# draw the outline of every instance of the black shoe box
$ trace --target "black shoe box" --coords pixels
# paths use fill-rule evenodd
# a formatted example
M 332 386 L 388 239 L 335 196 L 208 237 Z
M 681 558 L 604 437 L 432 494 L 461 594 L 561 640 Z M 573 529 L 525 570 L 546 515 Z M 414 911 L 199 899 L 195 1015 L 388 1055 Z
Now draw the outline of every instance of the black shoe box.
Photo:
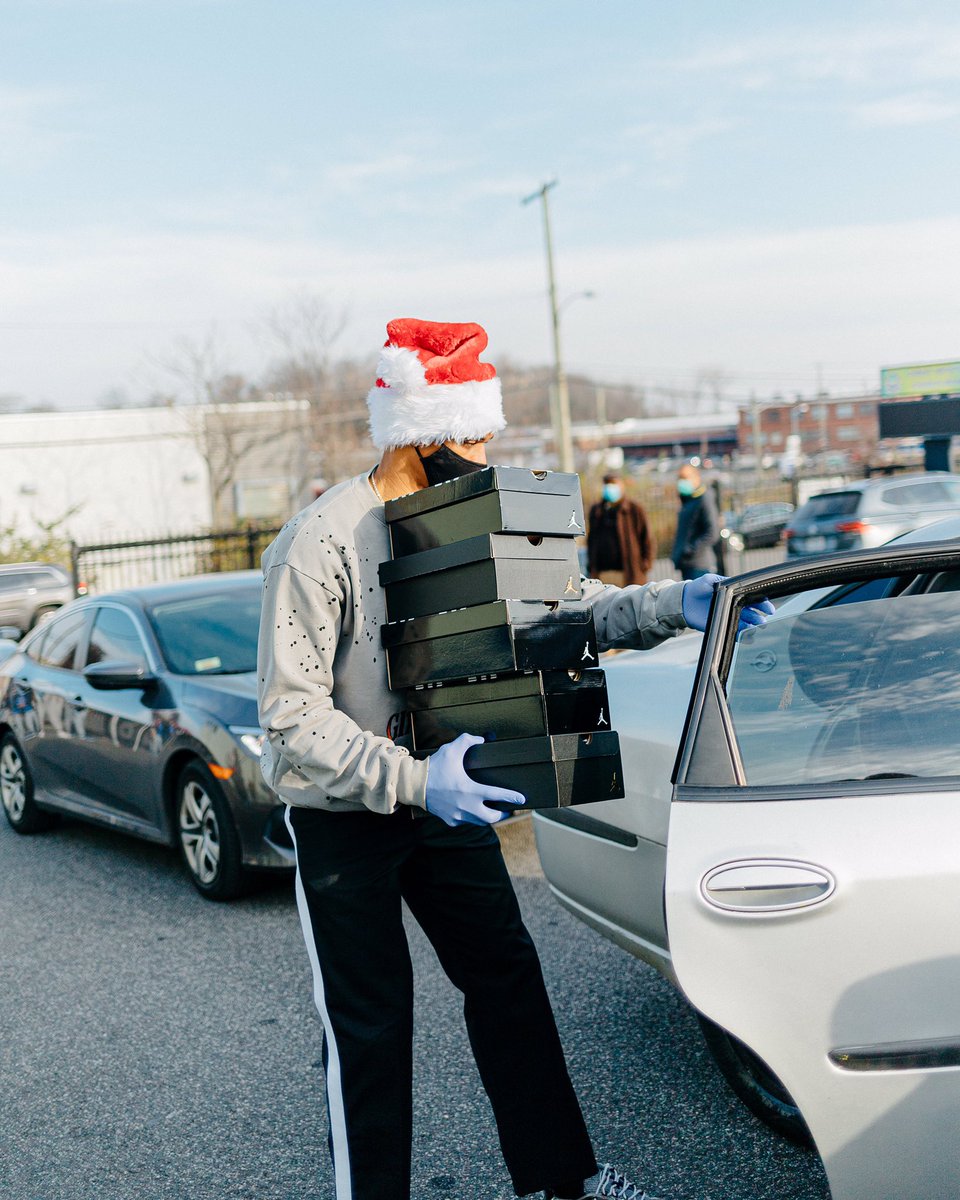
M 466 732 L 483 736 L 487 741 L 517 738 L 541 738 L 551 735 L 609 731 L 611 727 L 604 671 L 595 669 L 581 672 L 567 671 L 534 672 L 456 684 L 440 684 L 408 690 L 406 696 L 412 749 L 433 750 Z
M 387 502 L 383 509 L 390 529 L 392 553 L 395 558 L 489 533 L 502 532 L 573 538 L 585 534 L 585 527 L 579 477 L 573 473 L 539 471 L 507 466 L 492 466 Z
M 384 591 L 388 621 L 405 620 L 499 600 L 561 601 L 581 598 L 581 576 L 575 543 L 572 539 L 498 533 L 486 534 L 387 561 L 379 565 L 379 578 Z
M 527 803 L 518 810 L 562 807 L 624 797 L 623 778 L 618 735 L 612 731 L 596 733 L 558 735 L 541 738 L 526 738 L 487 742 L 470 748 L 464 758 L 464 766 L 472 779 L 484 784 L 512 789 L 524 795 Z M 507 811 L 517 811 L 516 806 L 494 801 L 490 806 Z
M 381 627 L 381 641 L 386 654 L 389 688 L 398 690 L 424 684 L 531 670 L 582 670 L 598 665 L 598 652 L 592 607 L 584 602 L 546 603 L 511 600 L 497 601 L 387 624 Z

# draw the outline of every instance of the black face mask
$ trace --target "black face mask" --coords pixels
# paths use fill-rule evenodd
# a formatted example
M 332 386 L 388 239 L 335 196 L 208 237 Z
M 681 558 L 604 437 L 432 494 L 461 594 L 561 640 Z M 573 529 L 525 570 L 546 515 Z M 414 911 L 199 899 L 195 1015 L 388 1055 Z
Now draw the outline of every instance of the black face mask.
M 439 449 L 427 457 L 423 456 L 418 447 L 415 447 L 430 486 L 448 481 L 463 475 L 485 469 L 484 464 L 470 460 L 458 454 L 445 445 L 441 445 Z

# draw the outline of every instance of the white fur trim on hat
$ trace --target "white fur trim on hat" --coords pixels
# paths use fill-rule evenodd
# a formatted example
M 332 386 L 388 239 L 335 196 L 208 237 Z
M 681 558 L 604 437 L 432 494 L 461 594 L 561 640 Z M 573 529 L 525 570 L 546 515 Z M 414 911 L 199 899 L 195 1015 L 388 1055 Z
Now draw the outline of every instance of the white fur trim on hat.
M 378 449 L 383 450 L 409 445 L 428 445 L 448 441 L 461 442 L 483 437 L 506 427 L 499 378 L 450 384 L 427 383 L 425 369 L 416 353 L 403 347 L 388 345 L 382 350 L 378 364 L 378 377 L 389 386 L 372 388 L 367 396 L 371 437 Z

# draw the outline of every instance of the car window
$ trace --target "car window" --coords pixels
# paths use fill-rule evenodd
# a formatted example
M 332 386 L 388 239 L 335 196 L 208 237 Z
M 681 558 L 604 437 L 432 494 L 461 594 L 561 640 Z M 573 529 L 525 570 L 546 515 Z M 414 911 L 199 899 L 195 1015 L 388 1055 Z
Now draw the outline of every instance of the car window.
M 20 571 L 11 573 L 0 574 L 0 590 L 7 591 L 15 591 L 22 590 L 27 587 L 32 586 L 29 580 L 29 573 Z
M 960 592 L 941 590 L 829 605 L 782 617 L 742 634 L 736 645 L 726 683 L 729 710 L 748 785 L 805 784 L 911 776 L 925 778 L 960 775 L 960 622 Z
M 142 640 L 132 616 L 118 608 L 104 606 L 97 609 L 86 656 L 86 665 L 102 662 L 119 662 L 135 664 L 147 669 L 148 665 Z
M 157 605 L 148 613 L 167 665 L 171 671 L 180 674 L 226 674 L 251 672 L 256 669 L 257 647 L 261 606 L 261 588 L 258 584 L 250 588 L 185 599 Z
M 885 489 L 880 497 L 884 504 L 901 507 L 918 507 L 949 503 L 952 498 L 943 483 L 934 480 L 902 485 Z
M 38 570 L 35 576 L 35 586 L 61 586 L 65 581 L 57 571 L 51 568 L 43 568 Z
M 81 640 L 87 616 L 86 609 L 66 615 L 51 622 L 47 634 L 44 639 L 39 660 L 45 666 L 70 670 L 74 668 L 74 659 Z
M 32 633 L 20 644 L 20 648 L 27 657 L 34 661 L 41 661 L 42 646 L 46 640 L 46 636 L 50 629 L 50 623 L 44 623 L 36 633 Z
M 841 516 L 855 513 L 861 499 L 862 493 L 858 491 L 848 492 L 827 493 L 812 497 L 795 513 L 795 520 L 814 519 L 824 516 Z

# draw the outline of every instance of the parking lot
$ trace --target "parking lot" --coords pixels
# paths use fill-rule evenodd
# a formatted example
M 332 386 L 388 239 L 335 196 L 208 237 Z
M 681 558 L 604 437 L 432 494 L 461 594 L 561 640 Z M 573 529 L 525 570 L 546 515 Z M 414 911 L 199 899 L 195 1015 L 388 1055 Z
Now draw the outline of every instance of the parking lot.
M 161 1197 L 236 1200 L 328 1200 L 333 1193 L 325 1146 L 319 1030 L 291 889 L 275 883 L 232 905 L 213 905 L 196 894 L 170 851 L 68 821 L 52 833 L 27 839 L 0 827 L 0 902 L 4 914 L 0 966 L 0 1090 L 5 1102 L 4 1154 L 0 1158 L 0 1194 L 7 1200 L 157 1200 Z M 571 1068 L 600 1154 L 616 1158 L 658 1194 L 676 1200 L 824 1200 L 829 1195 L 819 1161 L 760 1126 L 727 1090 L 701 1046 L 698 1030 L 686 1006 L 655 973 L 590 932 L 556 906 L 539 871 L 528 822 L 521 819 L 505 832 L 505 848 L 529 925 L 538 943 Z M 462 1028 L 457 999 L 415 926 L 410 931 L 418 984 L 413 1197 L 509 1200 L 513 1195 L 499 1156 L 496 1135 Z

